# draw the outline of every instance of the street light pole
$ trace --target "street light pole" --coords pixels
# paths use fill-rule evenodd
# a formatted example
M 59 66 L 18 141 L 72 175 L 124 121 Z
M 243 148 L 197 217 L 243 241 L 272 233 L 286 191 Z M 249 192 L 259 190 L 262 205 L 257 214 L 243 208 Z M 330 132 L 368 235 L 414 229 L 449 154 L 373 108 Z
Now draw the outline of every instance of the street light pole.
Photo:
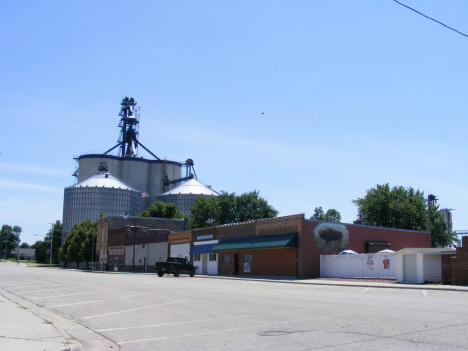
M 52 228 L 50 237 L 51 241 L 50 258 L 49 268 L 51 269 L 52 257 L 53 247 L 54 229 L 53 225 L 55 224 L 51 223 L 47 223 L 52 225 Z
M 16 235 L 18 236 L 17 241 L 17 263 L 19 266 L 19 244 L 20 240 L 19 237 L 19 233 Z

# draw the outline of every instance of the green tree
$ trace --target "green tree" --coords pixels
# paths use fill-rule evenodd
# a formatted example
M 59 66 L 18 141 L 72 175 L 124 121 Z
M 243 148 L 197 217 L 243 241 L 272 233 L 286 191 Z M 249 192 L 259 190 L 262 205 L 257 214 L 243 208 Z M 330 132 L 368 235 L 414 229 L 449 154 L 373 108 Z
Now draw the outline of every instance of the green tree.
M 422 231 L 429 231 L 429 224 L 427 202 L 424 192 L 416 191 L 411 187 L 407 188 L 400 186 L 396 186 L 391 189 L 388 183 L 367 190 L 367 195 L 363 198 L 359 198 L 352 201 L 358 208 L 358 212 L 363 224 L 375 226 Z M 446 247 L 450 245 L 450 241 L 445 222 L 444 215 L 439 211 L 439 205 L 431 205 L 431 243 L 432 247 Z
M 428 230 L 428 225 L 427 202 L 424 196 L 424 192 L 416 191 L 411 187 L 407 188 L 400 186 L 396 186 L 391 189 L 388 183 L 367 190 L 366 196 L 352 201 L 358 208 L 358 212 L 363 224 L 367 225 L 420 231 L 424 231 Z
M 14 245 L 13 241 L 14 239 L 14 235 L 12 232 L 12 227 L 8 225 L 3 225 L 2 227 L 0 236 L 2 257 L 4 258 L 8 258 Z
M 191 214 L 189 217 L 189 223 L 188 225 L 189 229 L 202 228 L 210 227 L 218 224 L 215 222 L 215 218 L 217 218 L 219 203 L 212 199 L 207 199 L 203 197 L 197 197 L 195 203 L 191 208 Z
M 62 244 L 61 236 L 62 230 L 62 226 L 61 221 L 57 220 L 49 231 L 45 236 L 44 241 L 48 249 L 49 247 L 50 249 L 51 238 L 53 239 L 52 246 L 52 261 L 53 263 L 58 261 L 59 257 L 59 251 Z
M 340 212 L 335 209 L 328 209 L 325 215 L 325 219 L 326 221 L 335 222 L 340 222 L 341 220 L 341 216 Z
M 95 236 L 97 230 L 97 226 L 95 222 L 91 222 L 88 218 L 80 223 L 74 225 L 68 234 L 66 238 L 64 243 L 59 251 L 59 259 L 68 263 L 84 261 L 89 262 L 86 258 L 87 258 L 85 250 L 87 250 L 87 246 L 88 245 L 84 246 L 85 240 L 89 237 Z M 91 256 L 91 247 L 89 250 L 89 256 Z
M 324 220 L 324 215 L 325 215 L 323 210 L 321 206 L 319 207 L 315 207 L 314 212 L 314 213 L 310 218 L 310 219 L 317 220 Z
M 174 203 L 169 203 L 165 204 L 165 203 L 161 201 L 157 201 L 152 204 L 144 211 L 143 211 L 140 216 L 143 217 L 166 218 L 173 219 L 184 219 L 183 215 Z
M 96 247 L 96 243 L 97 229 L 95 226 L 94 228 L 90 228 L 86 231 L 80 254 L 80 261 L 83 261 L 87 263 L 87 267 L 89 262 L 96 259 L 96 254 L 92 252 L 94 251 Z
M 224 224 L 236 222 L 244 222 L 259 219 L 276 217 L 278 213 L 273 207 L 269 205 L 267 201 L 259 196 L 259 192 L 255 191 L 251 191 L 253 192 L 245 193 L 237 197 L 236 216 L 237 218 L 233 221 L 228 222 L 219 224 Z
M 47 246 L 45 242 L 43 241 L 36 241 L 35 245 L 34 243 L 35 251 L 36 263 L 48 263 L 49 261 L 49 256 L 47 253 Z
M 20 244 L 19 248 L 21 248 L 25 249 L 30 248 L 30 245 L 28 243 L 24 242 Z
M 447 229 L 444 215 L 439 211 L 439 205 L 431 205 L 431 243 L 432 247 L 450 247 L 453 241 L 457 243 L 460 242 L 454 233 L 449 234 Z
M 278 213 L 266 200 L 260 197 L 258 191 L 252 191 L 238 196 L 234 193 L 230 194 L 222 191 L 220 196 L 208 199 L 201 197 L 197 198 L 195 203 L 191 209 L 191 214 L 189 217 L 189 228 L 191 229 L 208 227 L 231 223 L 245 222 L 258 219 L 276 217 Z
M 21 227 L 17 226 L 12 227 L 8 225 L 3 225 L 1 230 L 0 239 L 2 245 L 1 251 L 4 258 L 8 258 L 11 257 L 11 251 L 17 249 L 17 241 L 19 240 L 21 231 L 22 231 Z M 5 253 L 2 252 L 5 251 Z
M 309 218 L 315 220 L 320 220 L 334 222 L 340 222 L 341 220 L 341 216 L 340 212 L 335 209 L 329 209 L 325 214 L 324 212 L 321 206 L 320 207 L 316 207 L 314 210 L 314 214 Z

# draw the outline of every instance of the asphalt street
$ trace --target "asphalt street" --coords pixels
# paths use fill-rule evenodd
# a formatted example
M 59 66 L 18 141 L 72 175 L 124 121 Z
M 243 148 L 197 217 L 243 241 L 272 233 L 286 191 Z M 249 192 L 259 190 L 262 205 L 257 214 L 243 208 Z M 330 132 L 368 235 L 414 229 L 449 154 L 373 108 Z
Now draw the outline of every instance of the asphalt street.
M 468 292 L 422 289 L 385 289 L 377 287 L 336 286 L 307 284 L 286 284 L 279 282 L 266 282 L 182 276 L 176 278 L 169 276 L 93 273 L 84 271 L 26 267 L 26 265 L 0 264 L 0 286 L 2 294 L 11 294 L 86 327 L 90 336 L 99 334 L 112 341 L 122 350 L 316 350 L 365 350 L 374 349 L 399 350 L 445 350 L 468 349 Z

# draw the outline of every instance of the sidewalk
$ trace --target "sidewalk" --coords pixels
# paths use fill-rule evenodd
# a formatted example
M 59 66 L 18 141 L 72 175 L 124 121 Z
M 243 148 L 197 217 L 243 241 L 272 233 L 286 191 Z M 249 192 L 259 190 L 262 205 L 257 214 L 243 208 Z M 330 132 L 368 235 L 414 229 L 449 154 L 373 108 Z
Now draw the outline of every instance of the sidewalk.
M 297 279 L 289 277 L 277 277 L 255 276 L 219 276 L 197 275 L 195 277 L 203 278 L 228 279 L 254 281 L 274 282 L 278 283 L 312 285 L 344 286 L 353 287 L 378 288 L 405 289 L 434 290 L 468 292 L 468 286 L 439 285 L 435 284 L 418 284 L 396 283 L 391 283 L 375 282 L 360 280 L 362 281 L 348 280 L 332 280 L 310 279 Z
M 353 279 L 345 280 L 338 278 L 334 281 L 332 277 L 328 280 L 320 279 L 298 279 L 294 277 L 284 276 L 256 276 L 206 275 L 195 275 L 196 278 L 223 279 L 270 282 L 290 284 L 300 284 L 319 285 L 340 286 L 374 288 L 408 289 L 430 290 L 451 291 L 468 292 L 468 286 L 445 285 L 437 284 L 419 284 L 397 283 L 376 282 L 368 281 L 365 278 L 361 280 L 357 279 Z M 133 274 L 132 272 L 97 271 L 90 272 L 90 273 L 97 274 Z M 146 275 L 158 275 L 155 273 L 136 273 L 134 274 Z
M 41 351 L 45 350 L 50 351 L 111 350 L 117 350 L 120 348 L 112 342 L 95 333 L 89 333 L 89 329 L 72 321 L 66 319 L 44 308 L 39 307 L 32 303 L 0 288 L 0 350 L 29 351 Z

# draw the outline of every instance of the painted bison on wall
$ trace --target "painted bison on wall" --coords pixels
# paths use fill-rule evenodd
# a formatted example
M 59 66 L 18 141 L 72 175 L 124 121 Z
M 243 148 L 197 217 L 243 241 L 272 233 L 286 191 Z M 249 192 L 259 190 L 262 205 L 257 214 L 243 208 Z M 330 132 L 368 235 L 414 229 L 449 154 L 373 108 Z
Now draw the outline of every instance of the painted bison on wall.
M 345 225 L 336 223 L 325 222 L 323 223 L 319 223 L 314 229 L 314 240 L 316 244 L 318 249 L 322 251 L 331 250 L 337 251 L 344 248 L 348 245 L 349 241 L 349 233 Z
M 325 248 L 329 247 L 331 246 L 331 242 L 335 242 L 335 248 L 337 248 L 341 247 L 341 245 L 343 237 L 343 233 L 340 231 L 335 230 L 332 228 L 327 228 L 323 230 L 319 230 L 319 237 L 323 240 L 325 241 Z

